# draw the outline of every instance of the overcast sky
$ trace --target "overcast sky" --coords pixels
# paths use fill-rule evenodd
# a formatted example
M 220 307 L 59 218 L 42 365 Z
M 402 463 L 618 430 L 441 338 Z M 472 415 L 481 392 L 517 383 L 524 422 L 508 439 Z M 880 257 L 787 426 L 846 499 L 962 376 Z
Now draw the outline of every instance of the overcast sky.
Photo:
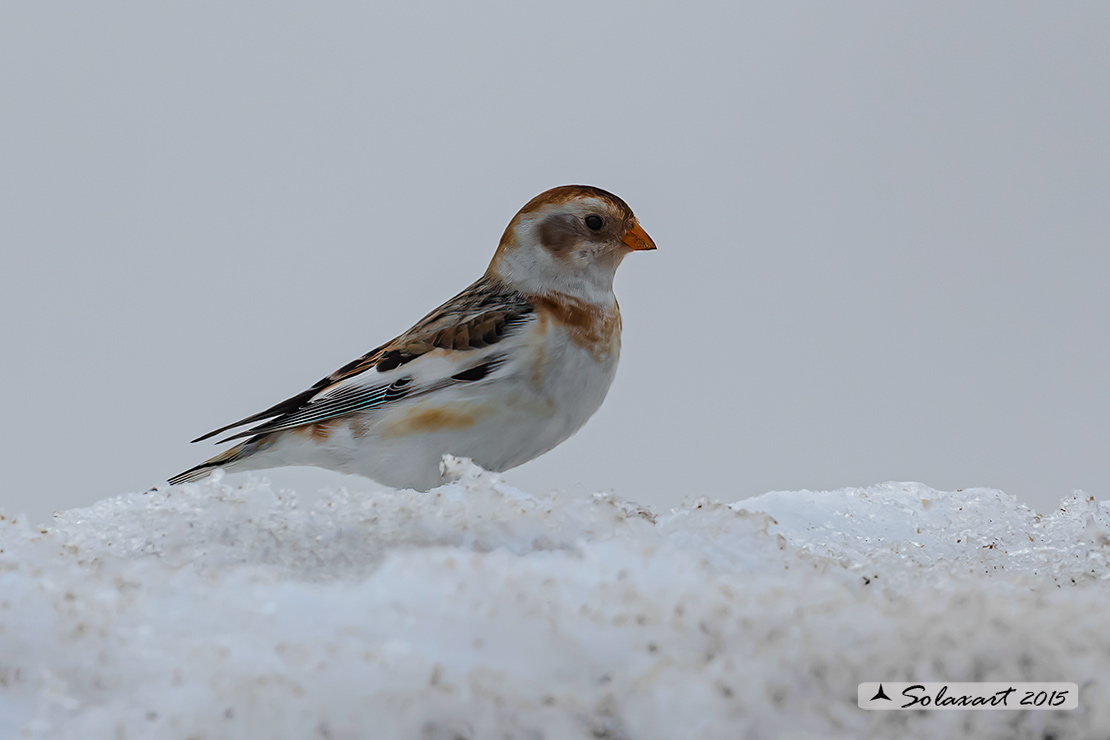
M 507 221 L 531 196 L 554 185 L 586 182 L 627 199 L 660 250 L 627 258 L 616 280 L 625 326 L 621 367 L 606 404 L 573 440 L 505 477 L 526 490 L 606 491 L 661 507 L 698 494 L 732 501 L 774 489 L 832 488 L 915 479 L 938 488 L 998 487 L 1043 510 L 1075 488 L 1110 497 L 1110 290 L 1110 3 L 442 3 L 191 2 L 139 4 L 5 3 L 0 7 L 0 209 L 4 479 L 0 507 L 44 521 L 51 511 L 147 488 L 214 453 L 187 440 L 285 398 L 401 331 L 481 274 Z M 291 469 L 270 474 L 279 484 L 320 485 L 342 478 Z

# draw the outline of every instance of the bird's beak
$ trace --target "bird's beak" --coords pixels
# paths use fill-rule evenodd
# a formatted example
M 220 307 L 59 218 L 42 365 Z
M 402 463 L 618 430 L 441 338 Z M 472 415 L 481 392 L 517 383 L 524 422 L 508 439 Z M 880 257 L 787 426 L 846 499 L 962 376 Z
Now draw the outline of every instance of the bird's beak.
M 656 246 L 652 239 L 638 223 L 635 223 L 632 228 L 627 231 L 621 241 L 627 246 L 634 251 L 650 250 L 655 250 Z

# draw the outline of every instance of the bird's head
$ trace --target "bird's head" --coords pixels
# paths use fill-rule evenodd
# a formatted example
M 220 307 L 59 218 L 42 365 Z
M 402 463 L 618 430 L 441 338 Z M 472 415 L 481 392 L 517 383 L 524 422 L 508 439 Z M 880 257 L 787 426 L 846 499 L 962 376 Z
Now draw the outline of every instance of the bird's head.
M 589 186 L 569 185 L 551 189 L 535 197 L 520 210 L 508 225 L 486 273 L 527 295 L 567 294 L 591 303 L 604 305 L 612 301 L 612 284 L 616 269 L 628 252 L 655 249 L 655 244 L 639 224 L 631 209 L 622 199 L 602 189 Z

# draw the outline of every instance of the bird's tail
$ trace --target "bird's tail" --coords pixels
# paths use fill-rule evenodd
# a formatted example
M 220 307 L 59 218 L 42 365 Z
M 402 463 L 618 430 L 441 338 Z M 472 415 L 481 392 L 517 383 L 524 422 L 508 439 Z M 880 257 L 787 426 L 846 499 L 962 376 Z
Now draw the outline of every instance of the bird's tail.
M 206 477 L 216 469 L 226 467 L 252 454 L 258 446 L 256 440 L 248 440 L 226 450 L 204 462 L 168 479 L 168 482 L 172 485 L 200 480 Z

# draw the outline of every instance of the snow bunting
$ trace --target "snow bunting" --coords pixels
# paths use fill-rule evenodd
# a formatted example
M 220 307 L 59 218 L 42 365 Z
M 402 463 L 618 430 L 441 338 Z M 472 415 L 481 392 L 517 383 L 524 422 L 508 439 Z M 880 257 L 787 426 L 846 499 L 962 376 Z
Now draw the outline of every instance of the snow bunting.
M 168 480 L 172 484 L 201 479 L 220 467 L 232 472 L 288 465 L 310 465 L 367 476 L 392 487 L 426 490 L 441 483 L 440 462 L 445 453 L 467 458 L 492 471 L 505 471 L 547 452 L 574 434 L 601 405 L 615 375 L 620 346 L 621 317 L 612 286 L 616 269 L 629 252 L 656 248 L 624 200 L 597 187 L 571 185 L 550 189 L 528 202 L 510 222 L 483 277 L 425 317 L 406 333 L 328 375 L 307 390 L 261 412 L 199 437 L 196 442 L 244 425 L 256 424 L 221 441 L 247 438 L 213 458 Z

